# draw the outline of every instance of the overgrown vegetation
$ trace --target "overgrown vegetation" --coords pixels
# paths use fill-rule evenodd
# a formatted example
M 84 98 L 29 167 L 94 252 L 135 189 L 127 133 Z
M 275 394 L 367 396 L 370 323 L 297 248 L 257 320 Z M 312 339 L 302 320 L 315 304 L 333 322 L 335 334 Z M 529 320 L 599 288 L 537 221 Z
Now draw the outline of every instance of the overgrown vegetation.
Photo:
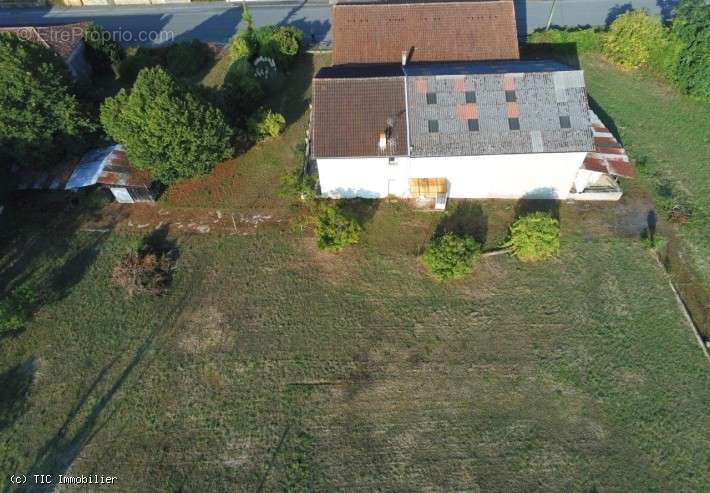
M 209 64 L 210 64 L 213 58 L 213 52 L 206 43 L 196 39 L 189 41 L 170 45 L 166 51 L 165 68 L 170 72 L 177 77 L 188 77 L 197 74 Z
M 217 162 L 230 157 L 233 151 L 231 145 L 232 130 L 219 109 L 198 99 L 188 90 L 180 85 L 170 74 L 160 67 L 142 69 L 130 93 L 122 89 L 115 97 L 106 99 L 101 108 L 101 121 L 108 135 L 125 146 L 129 159 L 137 168 L 150 170 L 154 178 L 163 183 L 171 183 L 179 179 L 209 173 Z
M 471 273 L 475 263 L 480 253 L 480 248 L 473 238 L 465 236 L 459 236 L 448 233 L 430 240 L 425 249 L 423 256 L 423 261 L 430 271 L 433 277 L 441 281 L 460 279 Z
M 644 11 L 632 10 L 621 15 L 612 22 L 607 31 L 589 28 L 556 28 L 531 34 L 527 41 L 534 44 L 549 43 L 562 47 L 566 44 L 574 45 L 578 53 L 597 52 L 603 53 L 609 60 L 624 68 L 646 70 L 669 81 L 686 93 L 710 102 L 710 7 L 701 0 L 681 0 L 674 10 L 675 14 L 670 28 L 664 26 L 657 17 L 650 16 Z
M 315 221 L 315 230 L 318 247 L 325 250 L 334 251 L 339 251 L 348 246 L 357 244 L 359 241 L 361 228 L 355 219 L 345 216 L 337 207 L 327 204 L 322 204 Z
M 306 157 L 305 154 L 306 147 L 305 143 L 301 143 L 296 148 L 294 152 L 296 165 L 281 177 L 278 192 L 281 197 L 302 200 L 309 202 L 316 198 L 316 194 L 315 187 L 316 181 L 314 176 L 305 172 L 304 167 Z
M 94 123 L 87 117 L 73 93 L 72 86 L 66 67 L 58 56 L 42 46 L 21 39 L 13 34 L 0 33 L 0 158 L 5 166 L 15 163 L 21 166 L 53 165 L 70 150 L 75 151 L 88 140 L 95 127 Z
M 505 245 L 515 257 L 524 262 L 531 262 L 549 259 L 558 255 L 560 248 L 560 232 L 559 221 L 546 212 L 537 211 L 517 219 L 510 228 L 510 237 Z

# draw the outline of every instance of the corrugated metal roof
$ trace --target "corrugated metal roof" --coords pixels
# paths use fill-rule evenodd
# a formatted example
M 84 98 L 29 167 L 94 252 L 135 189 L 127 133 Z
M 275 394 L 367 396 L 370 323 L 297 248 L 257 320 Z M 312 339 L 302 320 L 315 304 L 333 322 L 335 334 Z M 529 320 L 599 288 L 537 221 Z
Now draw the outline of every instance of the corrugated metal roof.
M 74 170 L 71 176 L 64 187 L 67 189 L 73 189 L 91 186 L 97 183 L 99 176 L 102 172 L 104 167 L 108 161 L 109 156 L 115 151 L 122 149 L 117 145 L 104 148 L 91 151 L 84 156 Z
M 592 124 L 594 151 L 587 154 L 583 164 L 583 168 L 592 171 L 596 171 L 629 178 L 635 177 L 635 171 L 625 151 L 613 135 L 606 127 L 592 110 L 589 110 L 590 119 Z

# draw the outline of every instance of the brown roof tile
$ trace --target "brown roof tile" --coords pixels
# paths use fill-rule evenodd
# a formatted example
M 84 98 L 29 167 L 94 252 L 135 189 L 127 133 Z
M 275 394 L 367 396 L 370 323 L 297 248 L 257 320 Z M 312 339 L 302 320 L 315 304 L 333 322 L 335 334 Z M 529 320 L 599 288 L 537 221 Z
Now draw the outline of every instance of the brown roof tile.
M 336 4 L 332 9 L 333 64 L 384 63 L 400 63 L 402 51 L 410 53 L 410 62 L 425 62 L 471 60 L 519 59 L 514 7 L 511 0 L 496 1 L 450 2 L 422 3 Z
M 88 23 L 76 23 L 63 25 L 43 26 L 11 27 L 0 27 L 0 32 L 10 32 L 25 40 L 38 44 L 50 49 L 65 60 L 68 60 L 73 51 L 82 41 Z
M 349 78 L 345 79 L 317 77 L 314 81 L 313 90 L 313 130 L 312 134 L 313 156 L 320 158 L 324 157 L 389 156 L 406 155 L 407 142 L 404 81 L 402 77 L 362 78 Z M 386 149 L 382 150 L 379 146 L 380 135 L 386 131 L 388 122 L 392 125 L 391 135 L 387 141 Z

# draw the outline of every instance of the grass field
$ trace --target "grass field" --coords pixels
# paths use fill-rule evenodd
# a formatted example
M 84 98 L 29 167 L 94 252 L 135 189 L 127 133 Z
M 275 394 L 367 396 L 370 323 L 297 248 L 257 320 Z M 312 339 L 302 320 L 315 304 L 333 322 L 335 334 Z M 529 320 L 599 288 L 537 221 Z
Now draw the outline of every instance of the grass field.
M 646 211 L 632 192 L 617 205 L 560 206 L 563 241 L 561 258 L 539 265 L 524 265 L 507 256 L 486 257 L 470 277 L 448 285 L 432 281 L 417 256 L 434 231 L 464 226 L 489 248 L 497 246 L 521 204 L 506 202 L 452 202 L 449 215 L 415 211 L 402 202 L 357 202 L 347 205 L 365 223 L 361 244 L 335 255 L 318 251 L 308 230 L 284 223 L 260 226 L 253 235 L 168 236 L 180 254 L 172 287 L 164 298 L 127 297 L 109 281 L 118 259 L 145 239 L 134 235 L 82 231 L 81 222 L 97 210 L 47 208 L 40 223 L 15 206 L 7 209 L 0 234 L 0 291 L 30 285 L 41 295 L 32 320 L 20 333 L 0 334 L 0 489 L 13 490 L 7 482 L 9 474 L 91 473 L 118 476 L 116 491 L 426 490 L 515 491 L 705 491 L 710 489 L 710 432 L 707 428 L 708 365 L 682 318 L 664 275 L 636 233 Z M 272 207 L 288 210 L 289 204 L 274 199 L 275 182 L 304 128 L 305 95 L 287 113 L 292 123 L 283 138 L 254 148 L 205 179 L 166 200 L 231 208 Z M 586 68 L 591 93 L 601 101 L 604 88 Z M 314 68 L 306 64 L 297 69 L 305 81 Z M 635 132 L 620 127 L 626 142 Z
M 710 436 L 704 426 L 709 380 L 706 363 L 678 311 L 664 277 L 639 241 L 604 237 L 582 239 L 566 230 L 562 258 L 546 264 L 527 266 L 506 257 L 490 257 L 465 281 L 444 285 L 431 281 L 415 255 L 443 217 L 394 203 L 370 211 L 362 246 L 336 255 L 318 252 L 309 236 L 264 228 L 258 236 L 180 237 L 177 274 L 170 294 L 160 299 L 127 298 L 108 281 L 118 257 L 141 241 L 138 237 L 76 233 L 69 242 L 54 232 L 23 229 L 4 239 L 0 268 L 5 283 L 13 278 L 11 247 L 26 245 L 49 253 L 23 282 L 64 293 L 39 309 L 25 333 L 1 340 L 0 366 L 2 385 L 1 474 L 33 472 L 99 473 L 119 476 L 120 491 L 269 491 L 282 488 L 415 490 L 434 488 L 492 491 L 528 490 L 551 491 L 701 491 L 710 487 Z
M 690 212 L 689 222 L 682 229 L 691 266 L 710 287 L 710 174 L 707 167 L 710 162 L 710 104 L 684 97 L 666 85 L 651 78 L 622 72 L 605 62 L 598 55 L 583 55 L 582 62 L 589 94 L 612 120 L 627 150 L 635 161 L 642 180 L 654 191 L 657 203 L 666 210 L 679 204 Z

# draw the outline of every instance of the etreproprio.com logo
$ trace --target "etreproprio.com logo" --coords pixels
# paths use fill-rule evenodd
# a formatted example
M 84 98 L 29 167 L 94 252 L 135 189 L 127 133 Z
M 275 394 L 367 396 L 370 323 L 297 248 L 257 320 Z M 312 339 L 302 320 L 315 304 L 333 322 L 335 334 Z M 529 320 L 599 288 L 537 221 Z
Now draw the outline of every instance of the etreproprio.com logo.
M 154 31 L 156 30 L 125 30 L 120 28 L 116 30 L 91 30 L 87 31 L 83 28 L 78 26 L 74 26 L 66 28 L 62 26 L 49 26 L 41 28 L 24 27 L 14 30 L 15 34 L 22 39 L 30 41 L 38 41 L 38 29 L 42 29 L 41 38 L 48 42 L 66 43 L 78 38 L 82 37 L 89 42 L 95 42 L 113 40 L 122 44 L 140 44 L 145 43 L 160 44 L 173 41 L 175 37 L 175 33 L 168 30 Z

